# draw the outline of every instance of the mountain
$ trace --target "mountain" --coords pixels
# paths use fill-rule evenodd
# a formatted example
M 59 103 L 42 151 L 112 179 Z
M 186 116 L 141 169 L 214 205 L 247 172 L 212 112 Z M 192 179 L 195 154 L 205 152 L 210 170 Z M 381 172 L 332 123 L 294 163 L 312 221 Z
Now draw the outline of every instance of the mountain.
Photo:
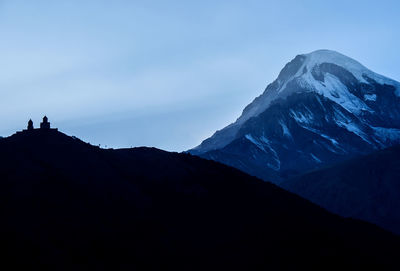
M 400 235 L 400 145 L 399 145 L 364 156 L 355 158 L 312 172 L 285 181 L 280 185 L 284 188 L 308 199 L 332 212 L 336 213 L 342 216 L 356 218 L 371 222 Z
M 284 67 L 276 80 L 267 87 L 263 94 L 246 107 L 240 117 L 232 124 L 217 132 L 189 152 L 236 167 L 252 175 L 278 183 L 287 178 L 333 163 L 345 160 L 358 155 L 365 154 L 400 143 L 400 83 L 375 73 L 371 71 L 356 61 L 337 52 L 326 50 L 319 50 L 308 54 L 298 55 Z
M 216 269 L 311 269 L 365 269 L 369 268 L 395 270 L 400 267 L 397 259 L 400 246 L 399 237 L 370 224 L 356 220 L 342 218 L 270 183 L 259 180 L 231 167 L 187 154 L 170 153 L 153 148 L 114 149 L 101 149 L 54 130 L 37 129 L 22 132 L 0 140 L 0 245 L 1 249 L 0 264 L 3 270 L 39 269 L 44 270 L 88 270 L 177 269 L 193 270 Z

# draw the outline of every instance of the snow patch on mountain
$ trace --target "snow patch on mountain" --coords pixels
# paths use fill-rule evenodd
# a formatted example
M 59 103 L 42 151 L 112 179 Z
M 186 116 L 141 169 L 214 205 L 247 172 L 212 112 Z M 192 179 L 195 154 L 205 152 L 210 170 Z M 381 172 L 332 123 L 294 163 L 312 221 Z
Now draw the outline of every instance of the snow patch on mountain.
M 281 125 L 283 133 L 283 135 L 289 138 L 292 138 L 292 136 L 288 128 L 285 123 L 281 120 L 279 122 L 280 126 Z
M 258 148 L 264 152 L 266 152 L 265 148 L 264 148 L 263 144 L 259 143 L 256 139 L 255 140 L 251 134 L 246 134 L 245 137 L 247 139 L 252 143 L 258 147 Z
M 367 101 L 376 101 L 377 95 L 375 94 L 365 94 L 364 96 L 364 100 Z
M 274 164 L 272 164 L 268 163 L 268 166 L 273 169 L 276 170 L 280 170 L 281 164 L 281 162 L 279 158 L 278 154 L 270 144 L 270 142 L 266 137 L 262 136 L 261 139 L 267 146 L 272 153 L 276 163 Z
M 358 136 L 362 139 L 369 144 L 373 144 L 372 143 L 368 138 L 368 137 L 356 124 L 351 122 L 349 123 L 344 122 L 340 121 L 337 122 L 338 126 L 342 127 Z
M 322 163 L 322 161 L 312 153 L 311 152 L 311 157 L 318 163 Z
M 279 170 L 281 165 L 281 163 L 278 154 L 270 144 L 269 140 L 263 136 L 258 140 L 254 138 L 251 134 L 246 134 L 245 137 L 248 140 L 253 144 L 259 149 L 266 153 L 270 154 L 272 156 L 273 162 L 274 163 L 267 163 L 266 167 L 267 166 L 275 170 Z M 256 159 L 254 156 L 252 158 Z
M 384 140 L 394 141 L 400 139 L 400 129 L 393 128 L 377 127 L 371 127 L 374 131 L 376 136 Z
M 334 113 L 333 111 L 334 119 L 337 123 L 339 122 L 343 122 L 348 123 L 352 121 L 351 118 L 350 118 L 342 113 L 341 111 L 336 108 L 334 108 Z
M 305 124 L 309 124 L 312 123 L 313 117 L 313 115 L 308 113 L 296 112 L 295 111 L 291 109 L 290 112 L 291 116 L 300 124 L 307 123 Z
M 326 74 L 325 77 L 324 83 L 318 82 L 314 79 L 309 80 L 309 82 L 312 82 L 313 86 L 312 86 L 315 90 L 318 93 L 335 102 L 340 105 L 348 111 L 352 113 L 358 114 L 362 111 L 372 111 L 366 104 L 357 97 L 350 93 L 346 86 L 335 76 L 330 74 Z
M 338 146 L 339 144 L 336 140 L 329 136 L 316 129 L 310 127 L 304 126 L 300 126 L 303 128 L 307 130 L 324 138 L 328 140 L 334 145 Z

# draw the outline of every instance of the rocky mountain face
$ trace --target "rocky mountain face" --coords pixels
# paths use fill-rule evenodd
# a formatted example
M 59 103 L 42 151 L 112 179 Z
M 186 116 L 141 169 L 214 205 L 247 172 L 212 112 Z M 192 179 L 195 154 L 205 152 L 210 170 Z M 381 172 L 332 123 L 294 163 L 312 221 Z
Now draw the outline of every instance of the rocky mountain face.
M 262 181 L 230 167 L 187 154 L 171 153 L 152 148 L 140 148 L 112 150 L 93 146 L 54 130 L 38 129 L 20 133 L 0 140 L 0 249 L 0 267 L 4 270 L 180 270 L 230 269 L 257 270 L 263 269 L 282 270 L 305 269 L 310 270 L 365 269 L 398 270 L 399 237 L 368 223 L 339 217 L 309 202 L 270 183 Z
M 321 50 L 297 56 L 283 68 L 276 80 L 267 87 L 264 93 L 247 106 L 236 122 L 215 133 L 212 137 L 205 140 L 197 147 L 188 152 L 230 165 L 263 179 L 278 183 L 287 178 L 333 163 L 378 150 L 400 143 L 400 83 L 372 72 L 356 61 L 337 52 L 326 50 Z

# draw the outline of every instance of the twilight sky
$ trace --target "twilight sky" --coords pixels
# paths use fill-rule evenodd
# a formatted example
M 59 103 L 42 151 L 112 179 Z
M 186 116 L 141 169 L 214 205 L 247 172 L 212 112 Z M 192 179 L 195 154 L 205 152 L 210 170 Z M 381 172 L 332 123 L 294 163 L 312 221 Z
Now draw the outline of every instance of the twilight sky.
M 354 58 L 374 71 L 400 81 L 400 15 L 400 1 L 354 1 L 330 0 L 224 1 L 127 1 L 82 1 L 0 0 L 0 136 L 7 136 L 25 127 L 30 117 L 37 126 L 45 113 L 55 127 L 68 134 L 77 136 L 93 144 L 111 147 L 152 146 L 173 151 L 182 151 L 198 145 L 201 141 L 235 120 L 246 105 L 263 92 L 268 83 L 272 82 L 286 63 L 299 54 L 321 49 L 332 49 Z

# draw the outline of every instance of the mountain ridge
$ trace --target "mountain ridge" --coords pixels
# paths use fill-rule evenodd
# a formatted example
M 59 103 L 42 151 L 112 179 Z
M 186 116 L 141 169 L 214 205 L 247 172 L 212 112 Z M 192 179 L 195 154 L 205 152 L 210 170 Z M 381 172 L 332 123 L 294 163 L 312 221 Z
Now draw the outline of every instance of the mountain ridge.
M 374 152 L 365 156 L 361 156 L 319 169 L 304 174 L 284 181 L 280 186 L 303 197 L 308 199 L 332 212 L 345 217 L 352 217 L 371 222 L 400 235 L 400 218 L 397 211 L 400 207 L 400 203 L 398 196 L 400 193 L 400 173 L 399 169 L 400 161 L 400 145 L 396 145 L 385 149 Z
M 270 268 L 291 269 L 304 266 L 310 269 L 349 267 L 360 268 L 372 266 L 390 270 L 398 265 L 396 258 L 400 245 L 399 238 L 373 225 L 359 221 L 340 218 L 305 200 L 274 185 L 252 177 L 236 169 L 188 154 L 171 153 L 152 148 L 116 149 L 102 149 L 54 130 L 38 130 L 21 132 L 0 140 L 0 216 L 4 219 L 0 226 L 0 245 L 6 253 L 1 255 L 0 266 L 11 262 L 17 271 L 18 267 L 65 270 L 132 269 L 157 269 L 161 268 L 190 269 L 241 267 L 248 269 Z

